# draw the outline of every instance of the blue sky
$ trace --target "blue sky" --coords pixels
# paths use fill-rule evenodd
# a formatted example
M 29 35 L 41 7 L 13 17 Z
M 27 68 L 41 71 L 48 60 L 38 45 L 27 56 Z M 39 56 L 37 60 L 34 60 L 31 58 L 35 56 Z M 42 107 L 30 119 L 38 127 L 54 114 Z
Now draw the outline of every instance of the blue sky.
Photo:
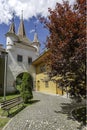
M 42 43 L 46 42 L 46 38 L 49 33 L 48 32 L 38 20 L 37 17 L 39 15 L 43 17 L 47 18 L 48 14 L 49 16 L 48 8 L 54 9 L 56 4 L 56 2 L 61 3 L 62 3 L 62 0 L 0 0 L 0 44 L 1 42 L 4 46 L 5 48 L 6 44 L 6 41 L 5 34 L 8 32 L 10 23 L 11 23 L 12 15 L 14 12 L 15 14 L 15 20 L 16 32 L 18 31 L 18 27 L 20 22 L 20 17 L 22 9 L 23 11 L 23 15 L 25 27 L 26 33 L 28 38 L 32 41 L 34 36 L 35 24 L 37 25 L 37 31 L 39 40 L 41 44 L 41 51 L 43 50 L 44 46 L 44 44 Z M 69 0 L 69 3 L 72 4 L 77 0 Z
M 26 33 L 26 35 L 28 38 L 28 40 L 29 38 L 32 42 L 34 38 L 35 28 L 35 24 L 36 26 L 36 33 L 37 31 L 39 41 L 41 45 L 41 53 L 43 51 L 45 46 L 44 45 L 45 41 L 46 43 L 46 38 L 49 34 L 48 30 L 45 28 L 44 29 L 44 25 L 41 23 L 40 23 L 38 19 L 34 17 L 33 17 L 28 20 L 24 20 L 25 29 Z M 0 44 L 3 44 L 4 47 L 6 47 L 6 39 L 5 35 L 8 31 L 11 23 L 10 21 L 9 25 L 5 24 L 4 23 L 0 24 Z M 18 29 L 20 21 L 20 18 L 19 17 L 15 17 L 14 22 L 15 23 L 16 35 L 18 33 Z

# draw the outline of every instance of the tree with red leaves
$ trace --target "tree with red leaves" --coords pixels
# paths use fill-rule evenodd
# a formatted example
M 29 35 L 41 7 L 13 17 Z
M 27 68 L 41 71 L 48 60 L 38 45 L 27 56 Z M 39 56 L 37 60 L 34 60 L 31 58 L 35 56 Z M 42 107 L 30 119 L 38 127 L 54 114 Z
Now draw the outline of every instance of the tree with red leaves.
M 47 40 L 47 47 L 50 51 L 49 55 L 47 58 L 47 63 L 50 67 L 51 69 L 50 76 L 58 75 L 62 76 L 62 80 L 60 82 L 59 80 L 61 86 L 65 88 L 65 87 L 69 86 L 70 88 L 69 93 L 70 91 L 70 95 L 76 98 L 84 98 L 86 93 L 86 74 L 85 76 L 86 68 L 86 5 L 85 0 L 77 0 L 75 4 L 72 6 L 69 5 L 69 2 L 64 2 L 63 0 L 63 4 L 61 4 L 57 3 L 55 9 L 53 10 L 49 9 L 50 16 L 49 14 L 48 19 L 49 20 L 44 22 L 50 33 L 50 35 Z

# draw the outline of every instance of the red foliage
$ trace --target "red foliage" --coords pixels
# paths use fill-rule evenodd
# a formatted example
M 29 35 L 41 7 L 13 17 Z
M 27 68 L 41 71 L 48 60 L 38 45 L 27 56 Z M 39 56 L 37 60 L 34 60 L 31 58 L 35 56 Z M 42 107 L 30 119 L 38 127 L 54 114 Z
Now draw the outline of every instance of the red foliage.
M 73 73 L 75 78 L 73 84 L 71 81 L 71 84 L 73 87 L 80 86 L 81 82 L 83 83 L 83 86 L 85 86 L 85 73 L 86 55 L 86 5 L 85 0 L 77 0 L 77 1 L 73 6 L 73 7 L 69 5 L 69 3 L 63 1 L 63 4 L 61 4 L 57 3 L 55 9 L 53 10 L 49 9 L 50 14 L 48 18 L 49 19 L 48 22 L 44 20 L 44 22 L 50 33 L 50 35 L 47 40 L 47 48 L 49 48 L 50 52 L 48 57 L 47 58 L 47 62 L 48 64 L 51 68 L 51 74 L 53 75 L 57 75 L 59 74 L 65 78 L 67 78 L 63 76 L 66 76 L 67 73 Z M 77 87 L 80 88 L 82 87 Z
M 78 62 L 82 60 L 82 61 L 84 60 L 85 62 L 85 50 L 86 44 L 85 46 L 86 34 L 86 28 L 85 11 L 85 0 L 78 0 L 76 4 L 73 7 L 73 8 L 70 6 L 68 2 L 63 2 L 63 4 L 61 4 L 57 3 L 55 9 L 53 10 L 49 9 L 50 14 L 48 18 L 49 18 L 49 22 L 46 22 L 45 20 L 47 28 L 49 29 L 50 35 L 48 39 L 48 42 L 47 47 L 50 48 L 51 53 L 50 54 L 50 65 L 52 69 L 56 72 L 56 74 L 60 72 L 61 74 L 61 68 L 65 73 L 64 69 L 68 70 L 72 68 L 70 68 L 70 63 L 68 66 L 69 61 L 75 60 L 73 61 L 75 62 L 79 61 Z

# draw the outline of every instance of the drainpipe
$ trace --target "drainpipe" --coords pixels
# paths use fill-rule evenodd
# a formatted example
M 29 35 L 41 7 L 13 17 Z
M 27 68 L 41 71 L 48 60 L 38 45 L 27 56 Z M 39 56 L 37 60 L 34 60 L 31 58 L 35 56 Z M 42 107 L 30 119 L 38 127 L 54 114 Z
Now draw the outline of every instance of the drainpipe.
M 5 60 L 4 73 L 4 102 L 6 99 L 6 94 L 7 82 L 7 64 L 8 58 L 8 54 L 5 54 L 4 56 Z

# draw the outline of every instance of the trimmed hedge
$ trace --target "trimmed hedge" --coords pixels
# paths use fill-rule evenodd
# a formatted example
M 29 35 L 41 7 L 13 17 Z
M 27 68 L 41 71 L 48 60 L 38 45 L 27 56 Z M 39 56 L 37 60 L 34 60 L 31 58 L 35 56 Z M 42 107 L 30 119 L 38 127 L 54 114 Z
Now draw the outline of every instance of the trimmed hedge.
M 20 87 L 20 91 L 22 98 L 23 96 L 24 103 L 28 103 L 29 100 L 33 98 L 32 89 L 32 84 L 33 86 L 32 82 L 32 78 L 31 75 L 27 74 L 29 73 L 24 73 L 23 75 L 22 82 Z

